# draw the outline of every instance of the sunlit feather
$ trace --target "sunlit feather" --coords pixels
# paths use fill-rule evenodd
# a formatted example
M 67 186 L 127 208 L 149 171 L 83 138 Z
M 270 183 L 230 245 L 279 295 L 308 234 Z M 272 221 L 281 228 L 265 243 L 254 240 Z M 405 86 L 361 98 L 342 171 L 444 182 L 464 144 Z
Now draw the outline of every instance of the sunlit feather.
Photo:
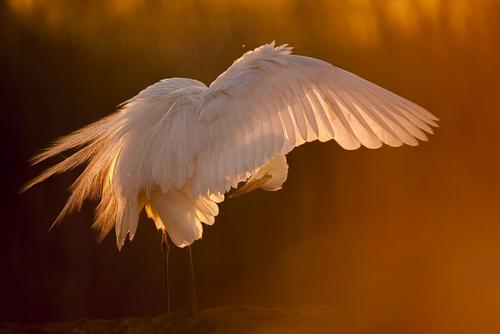
M 245 180 L 248 184 L 233 194 L 238 195 L 256 188 L 273 191 L 280 189 L 286 180 L 288 169 L 285 156 L 295 147 L 314 140 L 327 141 L 333 139 L 346 149 L 356 149 L 361 146 L 377 148 L 384 144 L 392 146 L 417 145 L 419 140 L 425 140 L 438 119 L 425 109 L 357 76 L 318 59 L 291 54 L 291 48 L 285 45 L 276 47 L 271 43 L 246 53 L 237 60 L 208 87 L 199 81 L 181 78 L 165 79 L 148 87 L 121 105 L 119 111 L 93 124 L 60 139 L 32 159 L 33 165 L 72 149 L 74 153 L 47 170 L 26 185 L 25 190 L 55 174 L 64 172 L 86 162 L 86 168 L 71 187 L 71 196 L 56 222 L 72 211 L 78 210 L 86 198 L 99 199 L 94 226 L 103 238 L 114 226 L 119 249 L 128 237 L 131 241 L 136 232 L 139 214 L 144 208 L 158 229 L 166 230 L 176 246 L 183 247 L 202 237 L 202 223 L 213 224 L 218 213 L 218 204 L 224 200 L 224 194 Z

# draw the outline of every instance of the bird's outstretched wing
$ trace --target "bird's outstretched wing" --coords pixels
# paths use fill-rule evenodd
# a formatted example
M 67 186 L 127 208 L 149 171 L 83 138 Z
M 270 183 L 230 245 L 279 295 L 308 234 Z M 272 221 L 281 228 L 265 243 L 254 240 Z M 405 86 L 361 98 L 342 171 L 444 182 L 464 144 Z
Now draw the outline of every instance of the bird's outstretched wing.
M 378 148 L 384 143 L 391 146 L 417 145 L 419 140 L 427 140 L 425 132 L 432 134 L 432 126 L 436 126 L 437 118 L 425 109 L 387 90 L 357 76 L 318 59 L 290 54 L 292 49 L 285 45 L 276 47 L 272 43 L 246 53 L 215 80 L 204 94 L 199 114 L 200 129 L 205 132 L 203 141 L 209 144 L 198 154 L 197 165 L 192 182 L 193 194 L 222 193 L 248 177 L 251 172 L 279 154 L 285 154 L 295 147 L 314 140 L 326 141 L 333 139 L 346 149 L 358 149 L 361 145 L 371 148 Z
M 218 212 L 217 204 L 223 200 L 223 194 L 251 176 L 276 177 L 272 184 L 253 183 L 253 186 L 266 186 L 271 190 L 278 189 L 286 178 L 287 166 L 283 156 L 295 147 L 309 141 L 334 139 L 345 149 L 355 149 L 363 145 L 370 148 L 378 148 L 384 143 L 393 146 L 418 144 L 417 139 L 426 140 L 425 132 L 432 133 L 431 126 L 436 126 L 437 118 L 421 107 L 367 81 L 315 58 L 292 55 L 289 47 L 269 44 L 245 54 L 208 87 L 195 80 L 180 78 L 166 79 L 150 86 L 123 104 L 118 112 L 60 139 L 33 159 L 34 164 L 71 150 L 71 155 L 47 170 L 26 185 L 25 190 L 55 174 L 64 172 L 84 163 L 86 167 L 72 186 L 69 200 L 56 221 L 73 211 L 78 210 L 86 198 L 100 198 L 94 225 L 103 237 L 115 226 L 118 248 L 122 247 L 127 235 L 132 239 L 136 231 L 139 214 L 144 206 L 159 228 L 166 229 L 176 244 L 182 247 L 201 237 L 201 223 L 212 224 Z

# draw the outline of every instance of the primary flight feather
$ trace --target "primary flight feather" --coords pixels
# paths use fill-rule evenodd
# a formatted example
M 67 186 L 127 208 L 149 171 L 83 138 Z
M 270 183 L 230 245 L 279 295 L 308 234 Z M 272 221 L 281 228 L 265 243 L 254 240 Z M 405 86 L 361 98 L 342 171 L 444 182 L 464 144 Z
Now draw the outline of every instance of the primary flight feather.
M 224 194 L 244 180 L 248 182 L 231 195 L 236 196 L 257 188 L 273 191 L 281 188 L 286 179 L 288 168 L 285 155 L 304 142 L 336 140 L 342 148 L 352 150 L 360 147 L 379 148 L 383 143 L 392 146 L 417 145 L 419 140 L 425 141 L 439 120 L 425 109 L 389 91 L 346 71 L 318 59 L 291 54 L 291 48 L 284 45 L 276 47 L 272 42 L 246 53 L 208 86 L 196 80 L 181 78 L 164 79 L 150 86 L 122 104 L 116 113 L 60 139 L 32 159 L 34 164 L 74 148 L 76 152 L 50 168 L 26 185 L 25 190 L 55 174 L 64 172 L 84 163 L 86 167 L 71 187 L 71 195 L 56 222 L 72 211 L 79 210 L 86 198 L 99 199 L 94 226 L 103 238 L 114 226 L 119 250 L 128 236 L 131 241 L 136 233 L 139 214 L 144 208 L 159 230 L 166 231 L 176 246 L 183 247 L 202 237 L 202 224 L 213 224 L 218 212 L 218 204 L 224 200 Z

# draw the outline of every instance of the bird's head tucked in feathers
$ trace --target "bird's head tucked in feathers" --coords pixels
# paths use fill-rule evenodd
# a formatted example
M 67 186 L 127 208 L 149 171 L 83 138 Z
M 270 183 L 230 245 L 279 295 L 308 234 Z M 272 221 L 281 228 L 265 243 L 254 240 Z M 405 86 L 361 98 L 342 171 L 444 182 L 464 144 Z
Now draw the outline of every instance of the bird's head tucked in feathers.
M 237 60 L 208 87 L 199 81 L 185 78 L 166 79 L 153 84 L 122 104 L 117 112 L 58 140 L 33 158 L 33 165 L 67 151 L 74 152 L 27 184 L 25 190 L 55 174 L 67 171 L 81 164 L 87 165 L 70 189 L 71 195 L 56 222 L 72 211 L 79 210 L 86 198 L 99 199 L 94 226 L 102 238 L 115 227 L 118 248 L 122 248 L 127 236 L 132 240 L 136 232 L 139 214 L 144 208 L 159 229 L 166 230 L 176 246 L 183 247 L 202 237 L 202 223 L 213 224 L 221 201 L 229 190 L 248 180 L 248 184 L 238 194 L 258 188 L 274 191 L 280 189 L 286 179 L 288 168 L 285 156 L 294 148 L 307 142 L 335 140 L 343 149 L 356 149 L 362 146 L 374 149 L 386 144 L 391 146 L 418 145 L 418 140 L 425 141 L 438 119 L 424 108 L 357 76 L 318 59 L 291 54 L 291 48 L 285 45 L 275 47 L 274 42 L 246 53 Z

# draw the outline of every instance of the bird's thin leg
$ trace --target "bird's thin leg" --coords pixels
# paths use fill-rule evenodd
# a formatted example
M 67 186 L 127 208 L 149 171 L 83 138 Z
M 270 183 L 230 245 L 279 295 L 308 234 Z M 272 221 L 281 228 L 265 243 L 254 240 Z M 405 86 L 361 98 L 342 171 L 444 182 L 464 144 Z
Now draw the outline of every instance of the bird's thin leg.
M 164 275 L 165 295 L 165 299 L 166 303 L 167 313 L 170 313 L 170 288 L 169 265 L 169 251 L 170 247 L 168 241 L 167 235 L 165 230 L 162 230 L 162 234 L 161 247 L 163 255 L 164 263 Z
M 188 245 L 187 249 L 188 257 L 189 268 L 191 279 L 191 287 L 192 307 L 192 311 L 197 313 L 198 309 L 197 294 L 195 278 L 194 267 L 192 253 L 192 247 Z

